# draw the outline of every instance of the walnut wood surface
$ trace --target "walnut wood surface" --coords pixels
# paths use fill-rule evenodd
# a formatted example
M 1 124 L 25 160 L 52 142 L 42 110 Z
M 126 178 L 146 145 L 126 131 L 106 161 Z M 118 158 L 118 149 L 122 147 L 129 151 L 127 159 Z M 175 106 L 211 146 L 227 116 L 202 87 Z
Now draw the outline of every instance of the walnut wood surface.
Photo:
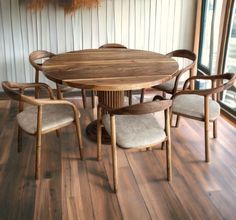
M 236 156 L 235 145 L 236 127 L 226 121 L 220 116 L 218 123 L 220 130 L 218 138 L 210 141 L 215 146 L 212 146 L 212 160 L 210 164 L 204 163 L 204 143 L 203 126 L 198 121 L 182 118 L 179 129 L 171 128 L 172 142 L 172 158 L 173 178 L 171 183 L 165 181 L 166 175 L 165 150 L 155 150 L 143 152 L 132 152 L 117 148 L 119 180 L 118 185 L 119 189 L 117 195 L 111 192 L 112 181 L 111 148 L 102 144 L 102 161 L 96 162 L 96 144 L 89 141 L 83 131 L 84 145 L 84 160 L 79 160 L 80 156 L 75 137 L 75 130 L 72 125 L 60 130 L 60 138 L 53 132 L 43 135 L 42 145 L 42 178 L 39 182 L 34 180 L 34 167 L 35 157 L 34 138 L 23 133 L 23 147 L 20 156 L 16 150 L 17 140 L 16 136 L 17 126 L 15 119 L 18 109 L 15 102 L 7 100 L 0 100 L 0 159 L 1 163 L 0 176 L 0 219 L 74 219 L 99 220 L 114 219 L 118 220 L 129 219 L 163 219 L 167 220 L 188 219 L 235 219 L 235 208 Z M 83 109 L 82 101 L 80 97 L 73 99 L 73 103 L 81 110 L 82 132 L 91 120 L 92 109 Z M 145 94 L 146 101 L 151 100 L 154 94 Z M 133 103 L 139 102 L 139 96 L 133 95 Z M 88 99 L 89 106 L 92 103 Z
M 57 83 L 68 85 L 74 87 L 97 90 L 100 91 L 113 91 L 132 90 L 145 88 L 157 85 L 174 77 L 178 69 L 178 65 L 175 60 L 164 55 L 152 52 L 139 50 L 112 48 L 107 48 L 105 49 L 93 49 L 71 52 L 57 55 L 44 62 L 43 67 L 44 72 L 47 78 Z

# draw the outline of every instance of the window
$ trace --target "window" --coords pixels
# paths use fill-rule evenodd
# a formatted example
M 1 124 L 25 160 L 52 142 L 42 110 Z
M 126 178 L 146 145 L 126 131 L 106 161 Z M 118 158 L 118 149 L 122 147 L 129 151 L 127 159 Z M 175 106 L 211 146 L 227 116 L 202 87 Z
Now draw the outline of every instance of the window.
M 227 51 L 226 49 L 225 61 L 224 72 L 227 72 L 236 73 L 236 1 L 234 1 L 234 6 L 231 15 L 231 21 L 229 27 L 228 36 Z M 228 90 L 224 91 L 221 101 L 222 105 L 232 114 L 236 115 L 236 81 L 233 86 Z
M 225 19 L 221 16 L 222 12 L 223 0 L 207 0 L 203 1 L 202 12 L 200 41 L 199 50 L 198 69 L 202 71 L 205 74 L 217 74 L 216 71 L 217 66 L 216 62 L 217 54 L 221 51 L 218 51 L 219 40 L 220 30 L 221 19 Z M 227 31 L 227 42 L 224 47 L 226 52 L 223 57 L 224 65 L 223 72 L 231 72 L 236 73 L 236 0 L 232 0 L 234 4 L 230 5 L 227 11 L 227 15 L 231 18 L 228 26 L 226 27 Z M 231 114 L 236 117 L 236 81 L 234 85 L 228 90 L 224 91 L 221 97 L 220 103 L 225 110 Z
M 202 14 L 203 12 L 201 23 L 201 29 L 200 44 L 199 53 L 198 68 L 205 73 L 210 74 L 215 74 L 216 62 L 216 60 L 218 45 L 219 32 L 220 24 L 221 11 L 223 0 L 205 0 L 207 1 L 203 1 Z

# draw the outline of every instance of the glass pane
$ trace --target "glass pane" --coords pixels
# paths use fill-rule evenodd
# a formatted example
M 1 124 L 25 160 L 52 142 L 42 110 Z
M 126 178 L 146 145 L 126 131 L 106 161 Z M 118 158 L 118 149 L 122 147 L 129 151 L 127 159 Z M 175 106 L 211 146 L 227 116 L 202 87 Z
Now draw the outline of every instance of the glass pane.
M 223 0 L 205 0 L 205 5 L 204 14 L 202 35 L 200 61 L 199 59 L 199 64 L 208 70 L 208 72 L 215 74 L 216 62 L 216 58 L 218 46 L 219 29 L 220 25 L 220 21 L 222 4 Z
M 225 66 L 225 71 L 223 72 L 229 72 L 236 73 L 236 3 L 234 3 L 234 7 L 231 19 L 231 25 L 229 35 L 227 51 L 226 55 Z M 236 114 L 236 82 L 235 82 L 233 87 L 232 87 L 228 90 L 225 91 L 222 97 L 222 103 L 226 105 L 231 111 L 234 114 Z

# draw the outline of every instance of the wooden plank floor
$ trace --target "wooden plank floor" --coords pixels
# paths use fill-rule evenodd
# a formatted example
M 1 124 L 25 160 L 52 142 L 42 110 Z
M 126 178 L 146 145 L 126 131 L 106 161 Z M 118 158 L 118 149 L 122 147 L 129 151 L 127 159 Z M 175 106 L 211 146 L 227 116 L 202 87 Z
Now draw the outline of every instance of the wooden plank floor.
M 39 182 L 34 180 L 34 163 L 35 157 L 34 138 L 28 135 L 23 134 L 23 150 L 19 155 L 16 150 L 17 142 L 17 128 L 15 118 L 17 112 L 16 103 L 8 101 L 0 101 L 0 219 L 83 219 L 87 220 L 92 219 L 127 219 L 132 220 L 143 219 L 236 219 L 236 129 L 223 118 L 219 118 L 218 129 L 218 139 L 210 139 L 212 156 L 211 163 L 204 163 L 204 138 L 203 123 L 182 118 L 179 128 L 172 128 L 172 147 L 173 179 L 171 183 L 166 182 L 165 151 L 159 149 L 146 152 L 129 152 L 119 149 L 118 154 L 119 183 L 117 195 L 111 192 L 112 181 L 110 145 L 103 145 L 103 161 L 96 162 L 96 144 L 87 139 L 85 133 L 85 128 L 94 117 L 95 113 L 88 109 L 87 111 L 81 110 L 82 115 L 81 120 L 83 132 L 85 151 L 85 161 L 80 161 L 74 127 L 70 126 L 61 130 L 59 139 L 54 132 L 43 136 L 43 149 L 42 158 L 43 162 L 42 173 L 42 178 Z M 73 99 L 80 109 L 82 105 L 78 99 Z

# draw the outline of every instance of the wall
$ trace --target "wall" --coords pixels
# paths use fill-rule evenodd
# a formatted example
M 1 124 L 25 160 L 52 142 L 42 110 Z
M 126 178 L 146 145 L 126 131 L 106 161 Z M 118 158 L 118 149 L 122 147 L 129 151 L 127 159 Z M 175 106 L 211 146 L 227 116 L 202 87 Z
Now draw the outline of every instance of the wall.
M 96 48 L 105 43 L 110 42 L 115 42 L 123 44 L 130 48 L 134 48 L 154 51 L 165 53 L 179 48 L 192 49 L 194 33 L 196 8 L 197 0 L 103 0 L 99 7 L 91 9 L 87 9 L 79 10 L 71 15 L 65 15 L 63 10 L 57 6 L 51 5 L 40 12 L 34 12 L 28 11 L 24 5 L 19 5 L 18 0 L 0 0 L 0 81 L 7 80 L 21 82 L 28 82 L 33 81 L 34 76 L 32 67 L 29 65 L 28 58 L 29 53 L 35 50 L 44 49 L 56 53 L 60 53 L 66 51 L 77 50 L 89 48 Z M 43 76 L 40 80 L 44 81 Z

